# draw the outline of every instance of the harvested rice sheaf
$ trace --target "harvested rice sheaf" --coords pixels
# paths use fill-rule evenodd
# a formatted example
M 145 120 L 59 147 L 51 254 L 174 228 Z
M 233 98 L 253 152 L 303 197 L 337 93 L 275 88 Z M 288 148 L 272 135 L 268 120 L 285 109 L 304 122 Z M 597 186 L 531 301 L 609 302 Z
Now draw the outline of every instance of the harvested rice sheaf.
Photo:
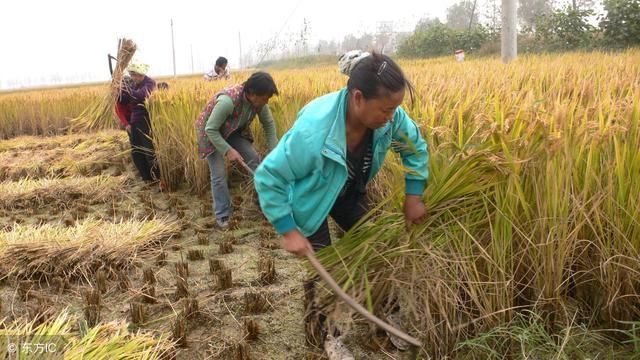
M 125 269 L 144 258 L 153 256 L 159 250 L 161 244 L 179 232 L 180 226 L 176 221 L 164 219 L 154 219 L 145 221 L 132 220 L 112 223 L 94 220 L 86 220 L 73 227 L 46 225 L 35 227 L 17 225 L 10 231 L 0 232 L 0 260 L 9 270 L 9 275 L 24 278 L 59 276 L 74 278 L 91 278 L 90 274 L 101 268 L 113 270 Z
M 24 343 L 32 343 L 55 344 L 56 349 L 63 349 L 65 359 L 93 358 L 98 357 L 104 359 L 163 359 L 173 350 L 174 343 L 168 339 L 168 334 L 161 334 L 157 336 L 143 333 L 129 333 L 126 322 L 117 322 L 101 323 L 94 327 L 78 333 L 74 331 L 78 319 L 69 315 L 68 311 L 64 311 L 56 317 L 39 324 L 34 321 L 26 323 L 18 320 L 11 322 L 0 321 L 0 338 L 7 340 L 18 338 Z
M 123 190 L 128 180 L 125 176 L 114 177 L 103 175 L 92 177 L 81 177 L 46 179 L 25 179 L 17 181 L 10 181 L 0 182 L 0 213 L 7 213 L 22 209 L 28 209 L 46 206 L 57 208 L 66 208 L 79 200 L 85 203 L 93 204 L 111 201 L 116 201 L 123 196 Z
M 129 149 L 126 145 L 126 136 L 122 135 L 118 137 L 112 137 L 103 142 L 82 142 L 71 148 L 60 147 L 47 150 L 33 151 L 0 151 L 0 180 L 19 180 L 25 178 L 38 178 L 67 177 L 77 175 L 87 176 L 98 175 L 111 166 L 123 167 L 129 153 Z

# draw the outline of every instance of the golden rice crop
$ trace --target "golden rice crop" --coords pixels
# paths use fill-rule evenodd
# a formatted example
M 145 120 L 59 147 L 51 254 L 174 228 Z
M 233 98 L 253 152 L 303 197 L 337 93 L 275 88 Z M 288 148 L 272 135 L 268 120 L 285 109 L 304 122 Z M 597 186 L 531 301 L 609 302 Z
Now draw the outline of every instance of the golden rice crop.
M 60 147 L 71 147 L 76 145 L 91 135 L 86 133 L 85 134 L 54 136 L 45 137 L 39 136 L 21 136 L 13 138 L 0 142 L 0 151 L 48 150 Z
M 428 220 L 407 233 L 401 212 L 402 190 L 398 163 L 386 167 L 393 174 L 383 174 L 378 183 L 379 188 L 393 189 L 386 205 L 377 212 L 374 220 L 345 235 L 339 243 L 320 254 L 322 260 L 354 295 L 383 316 L 391 304 L 398 304 L 409 320 L 406 326 L 425 341 L 424 351 L 435 357 L 449 355 L 458 341 L 479 336 L 501 324 L 508 323 L 525 308 L 541 317 L 549 329 L 567 328 L 576 322 L 617 332 L 640 315 L 637 299 L 640 282 L 640 222 L 640 181 L 636 175 L 640 169 L 640 118 L 638 52 L 629 52 L 622 55 L 598 54 L 526 57 L 507 67 L 488 61 L 433 67 L 413 77 L 417 92 L 424 95 L 408 108 L 420 122 L 430 146 L 430 181 L 423 197 L 430 211 Z M 499 354 L 510 351 L 506 342 L 495 349 Z
M 586 53 L 524 56 L 506 66 L 497 59 L 471 59 L 459 64 L 448 58 L 399 62 L 415 87 L 414 102 L 406 95 L 404 107 L 419 125 L 429 144 L 431 177 L 423 198 L 431 211 L 426 222 L 406 232 L 402 214 L 402 169 L 396 156 L 389 156 L 384 169 L 370 188 L 371 197 L 388 200 L 375 211 L 371 220 L 319 254 L 323 262 L 348 291 L 380 315 L 385 315 L 390 301 L 399 303 L 408 320 L 407 328 L 424 341 L 423 351 L 436 358 L 451 355 L 460 340 L 478 337 L 496 327 L 511 322 L 524 308 L 542 318 L 547 329 L 565 329 L 576 321 L 598 329 L 624 330 L 640 316 L 640 221 L 640 64 L 640 51 L 632 50 L 618 53 Z M 149 101 L 156 148 L 165 180 L 171 188 L 186 185 L 199 192 L 208 192 L 209 182 L 206 161 L 197 159 L 194 122 L 210 96 L 229 83 L 243 81 L 249 73 L 237 73 L 231 81 L 203 83 L 201 79 L 176 79 L 168 91 L 154 92 Z M 345 86 L 347 79 L 332 66 L 300 70 L 280 70 L 271 72 L 281 93 L 270 102 L 280 136 L 290 127 L 301 107 L 311 99 Z M 264 141 L 257 120 L 252 127 L 258 148 L 264 153 Z M 507 342 L 496 342 L 494 351 L 508 353 Z
M 16 92 L 0 93 L 0 140 L 22 135 L 43 135 L 64 134 L 68 132 L 71 119 L 79 115 L 85 108 L 108 90 L 107 85 L 86 85 L 88 86 L 30 90 Z M 113 127 L 117 125 L 114 116 Z

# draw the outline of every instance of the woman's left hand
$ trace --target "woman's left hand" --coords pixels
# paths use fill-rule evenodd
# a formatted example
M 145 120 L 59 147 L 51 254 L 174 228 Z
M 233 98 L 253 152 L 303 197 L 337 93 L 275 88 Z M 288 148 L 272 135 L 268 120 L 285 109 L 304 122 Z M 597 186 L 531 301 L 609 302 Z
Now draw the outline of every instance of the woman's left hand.
M 422 200 L 421 196 L 417 195 L 411 195 L 407 194 L 405 199 L 404 206 L 404 210 L 405 218 L 407 226 L 414 224 L 418 224 L 422 222 L 426 215 L 426 208 Z

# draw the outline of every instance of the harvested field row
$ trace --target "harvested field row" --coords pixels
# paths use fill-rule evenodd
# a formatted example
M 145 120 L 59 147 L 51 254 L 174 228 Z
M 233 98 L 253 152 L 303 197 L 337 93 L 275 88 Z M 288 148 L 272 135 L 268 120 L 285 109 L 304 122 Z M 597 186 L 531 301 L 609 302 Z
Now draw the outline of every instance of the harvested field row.
M 33 208 L 47 205 L 58 209 L 70 207 L 71 203 L 80 199 L 85 203 L 92 204 L 120 199 L 123 195 L 123 188 L 130 180 L 125 176 L 116 177 L 101 175 L 93 177 L 84 177 L 26 180 L 14 181 L 8 181 L 0 183 L 0 215 L 9 214 L 18 209 Z
M 128 268 L 143 257 L 156 253 L 162 243 L 178 233 L 181 226 L 177 221 L 164 219 L 154 219 L 146 221 L 125 221 L 114 223 L 92 220 L 86 220 L 73 227 L 47 225 L 32 227 L 17 225 L 10 231 L 0 233 L 0 262 L 8 275 L 20 278 L 48 278 L 52 276 L 63 276 L 76 279 L 82 277 L 86 279 L 99 268 L 109 271 Z
M 82 142 L 73 147 L 59 147 L 46 150 L 31 151 L 27 150 L 21 151 L 8 151 L 0 152 L 0 180 L 19 180 L 24 178 L 65 177 L 77 175 L 86 176 L 97 175 L 111 167 L 116 167 L 113 172 L 116 176 L 123 171 L 125 162 L 129 155 L 129 146 L 126 142 L 125 137 L 113 137 L 109 140 L 102 142 Z
M 6 140 L 0 141 L 0 152 L 6 151 L 49 150 L 57 148 L 75 148 L 81 144 L 85 144 L 89 146 L 102 143 L 123 142 L 127 141 L 126 134 L 122 131 L 108 130 L 92 133 L 82 133 L 66 135 L 44 137 L 40 136 L 22 136 Z
M 11 345 L 23 344 L 21 349 L 17 349 L 22 354 L 36 354 L 43 349 L 36 349 L 35 344 L 46 346 L 47 354 L 53 357 L 64 354 L 65 359 L 91 358 L 98 359 L 157 359 L 166 358 L 173 349 L 173 342 L 169 340 L 167 335 L 155 336 L 143 333 L 129 333 L 126 322 L 116 322 L 102 323 L 83 332 L 75 330 L 78 319 L 63 311 L 56 318 L 38 325 L 33 322 L 27 323 L 21 322 L 5 323 L 5 321 L 0 322 L 0 346 L 9 350 Z M 16 357 L 20 359 L 29 357 Z

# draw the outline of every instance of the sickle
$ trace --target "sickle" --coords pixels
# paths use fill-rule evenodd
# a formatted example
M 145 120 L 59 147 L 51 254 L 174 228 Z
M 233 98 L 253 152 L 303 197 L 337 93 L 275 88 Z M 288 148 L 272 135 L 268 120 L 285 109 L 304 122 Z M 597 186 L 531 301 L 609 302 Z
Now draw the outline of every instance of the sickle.
M 348 305 L 370 321 L 377 325 L 384 330 L 405 341 L 416 347 L 421 347 L 422 343 L 417 339 L 390 325 L 379 318 L 372 314 L 366 309 L 345 293 L 316 258 L 312 251 L 307 251 L 305 255 L 323 281 L 325 281 L 337 296 L 343 300 Z
M 313 254 L 313 251 L 307 251 L 305 255 L 322 280 L 329 285 L 333 292 L 348 305 L 353 309 L 359 313 L 369 321 L 372 322 L 389 333 L 405 341 L 411 345 L 410 356 L 411 359 L 417 359 L 418 351 L 422 344 L 419 340 L 392 326 L 371 313 L 343 291 L 341 287 L 339 286 Z M 243 160 L 238 161 L 246 171 L 254 177 L 255 173 Z

